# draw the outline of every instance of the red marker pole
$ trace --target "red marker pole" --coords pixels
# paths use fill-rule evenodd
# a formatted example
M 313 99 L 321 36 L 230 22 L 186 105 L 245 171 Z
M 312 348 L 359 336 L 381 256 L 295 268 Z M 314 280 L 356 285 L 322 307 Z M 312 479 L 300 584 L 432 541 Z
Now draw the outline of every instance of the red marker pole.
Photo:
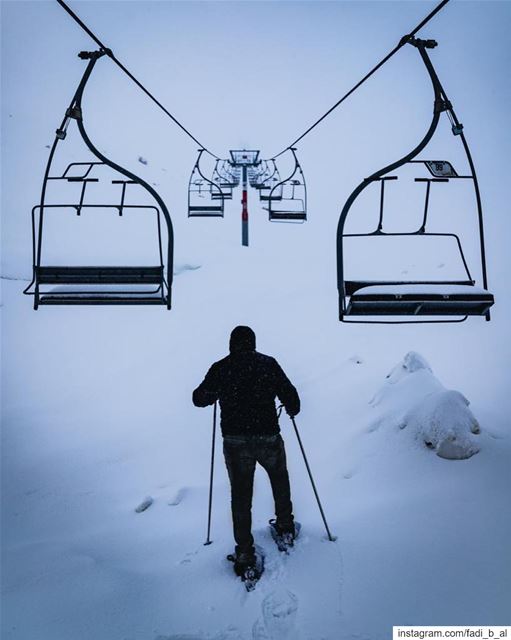
M 242 189 L 243 187 L 242 196 L 242 214 L 241 218 L 242 224 L 242 246 L 249 246 L 248 207 L 247 177 L 247 166 L 243 164 L 242 171 L 242 182 L 243 180 Z

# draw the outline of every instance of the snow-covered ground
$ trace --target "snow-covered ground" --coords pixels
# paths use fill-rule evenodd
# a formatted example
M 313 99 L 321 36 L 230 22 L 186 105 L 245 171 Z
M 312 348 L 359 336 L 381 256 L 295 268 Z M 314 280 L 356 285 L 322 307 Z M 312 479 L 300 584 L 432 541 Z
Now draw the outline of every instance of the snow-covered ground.
M 448 330 L 457 347 L 447 350 L 448 338 L 430 330 L 419 339 L 407 330 L 385 334 L 385 344 L 362 329 L 341 328 L 324 313 L 324 330 L 316 317 L 296 331 L 285 330 L 303 306 L 296 290 L 281 295 L 277 284 L 266 280 L 268 305 L 237 282 L 218 291 L 211 290 L 211 275 L 206 267 L 177 276 L 175 310 L 93 308 L 89 309 L 43 308 L 35 314 L 20 293 L 19 283 L 4 283 L 4 347 L 4 632 L 6 638 L 151 638 L 386 638 L 391 624 L 502 624 L 507 621 L 510 583 L 509 540 L 511 525 L 507 508 L 510 445 L 507 417 L 500 406 L 487 406 L 484 378 L 470 371 L 473 357 L 490 376 L 506 376 L 506 370 L 496 370 L 496 352 L 486 354 L 476 347 L 463 356 L 464 367 L 448 366 L 454 351 L 460 359 L 464 341 Z M 213 412 L 192 408 L 189 395 L 212 360 L 224 354 L 231 325 L 251 320 L 262 350 L 276 355 L 300 390 L 304 407 L 298 422 L 336 543 L 327 541 L 289 420 L 281 418 L 287 446 L 296 515 L 303 524 L 303 534 L 293 554 L 283 558 L 274 547 L 265 524 L 273 512 L 267 479 L 258 471 L 254 504 L 255 539 L 267 554 L 266 571 L 256 591 L 247 595 L 224 558 L 232 549 L 228 483 L 220 455 L 216 469 L 212 545 L 205 547 L 210 438 Z M 403 350 L 419 342 L 432 364 L 472 401 L 471 408 L 480 425 L 481 434 L 462 433 L 476 442 L 480 452 L 465 460 L 442 460 L 408 427 L 400 429 L 404 414 L 419 419 L 424 392 L 434 395 L 444 387 L 424 368 L 405 374 L 411 384 L 390 369 L 402 369 Z M 233 251 L 239 272 L 254 283 L 260 269 L 255 258 L 244 261 L 240 250 Z M 487 329 L 476 319 L 466 328 L 465 341 Z M 457 414 L 446 411 L 441 427 L 450 429 Z M 149 495 L 155 502 L 139 514 L 134 509 Z M 310 288 L 309 302 L 318 303 L 325 295 Z M 207 310 L 209 332 L 201 331 L 203 309 Z M 269 310 L 277 303 L 286 311 L 275 316 Z
M 339 206 L 360 178 L 395 152 L 389 146 L 408 114 L 406 103 L 371 140 L 366 140 L 364 110 L 383 96 L 384 84 L 371 85 L 371 99 L 331 121 L 333 127 L 299 155 L 309 180 L 310 220 L 304 225 L 270 225 L 250 191 L 251 248 L 240 247 L 238 190 L 223 220 L 185 220 L 186 177 L 194 156 L 170 160 L 174 147 L 143 128 L 132 141 L 115 134 L 117 123 L 102 124 L 91 97 L 88 104 L 95 136 L 121 160 L 131 148 L 131 167 L 161 184 L 176 226 L 176 267 L 173 308 L 44 307 L 35 313 L 22 293 L 25 280 L 2 279 L 2 637 L 6 640 L 384 640 L 396 624 L 457 625 L 509 624 L 511 607 L 510 410 L 509 253 L 503 241 L 511 232 L 504 189 L 505 149 L 496 105 L 489 123 L 474 124 L 488 104 L 484 90 L 504 49 L 509 6 L 493 4 L 494 15 L 472 2 L 462 16 L 457 3 L 427 35 L 457 34 L 441 58 L 447 88 L 451 87 L 471 128 L 487 210 L 487 237 L 491 288 L 497 300 L 491 324 L 477 317 L 459 325 L 382 326 L 344 325 L 337 321 L 334 232 Z M 271 492 L 264 472 L 257 471 L 253 513 L 256 542 L 266 552 L 266 570 L 255 591 L 247 594 L 224 556 L 233 550 L 228 483 L 218 439 L 211 545 L 205 547 L 212 411 L 193 408 L 190 395 L 212 362 L 226 354 L 230 330 L 239 323 L 254 327 L 260 351 L 275 355 L 299 390 L 303 407 L 297 421 L 335 542 L 327 539 L 290 421 L 282 415 L 296 516 L 303 530 L 292 555 L 279 555 L 266 527 L 273 514 Z M 9 278 L 29 277 L 29 210 L 36 200 L 49 136 L 81 70 L 76 61 L 54 77 L 32 69 L 28 56 L 14 57 L 23 14 L 12 4 L 6 13 L 8 68 L 5 86 L 3 180 L 3 274 Z M 308 10 L 325 32 L 323 56 L 342 39 L 328 25 L 329 11 L 347 11 L 354 45 L 361 46 L 355 29 L 378 30 L 376 4 L 321 3 L 322 14 L 292 3 L 300 30 L 309 33 Z M 154 17 L 137 3 L 126 3 L 121 17 L 116 3 L 78 3 L 86 19 L 112 16 L 108 28 L 123 42 L 114 20 L 143 20 L 156 31 L 165 3 L 154 3 Z M 430 3 L 403 3 L 398 26 L 383 22 L 390 32 L 339 85 L 345 87 L 389 48 L 389 36 L 403 33 L 429 10 Z M 65 33 L 71 26 L 54 3 L 26 3 L 34 46 L 46 42 L 36 25 L 49 11 Z M 290 138 L 319 105 L 330 104 L 340 91 L 324 96 L 317 88 L 305 110 L 297 94 L 298 123 L 290 122 Z M 51 71 L 82 45 L 62 37 L 66 50 L 39 48 Z M 327 139 L 338 126 L 346 127 L 349 161 L 342 165 Z M 227 131 L 245 132 L 242 121 L 211 125 L 211 136 L 231 145 Z M 269 124 L 255 104 L 251 120 L 254 146 Z M 55 107 L 53 113 L 25 111 L 40 90 Z M 407 149 L 427 120 L 431 104 L 427 100 L 418 127 L 396 141 Z M 250 13 L 256 33 L 268 22 L 252 13 L 257 3 L 237 3 L 238 11 Z M 488 46 L 467 46 L 462 63 L 455 54 L 476 32 Z M 428 255 L 440 275 L 445 271 L 444 258 Z M 416 254 L 403 259 L 402 270 L 414 270 Z M 275 19 L 287 14 L 286 3 L 274 3 Z M 193 87 L 189 85 L 191 121 L 195 119 Z M 322 82 L 330 87 L 332 68 L 325 68 Z M 194 17 L 181 2 L 184 22 Z M 455 76 L 461 65 L 471 81 Z M 275 127 L 264 143 L 274 146 Z M 140 116 L 135 102 L 127 116 Z M 21 136 L 28 121 L 32 136 Z M 285 70 L 292 59 L 281 53 Z M 148 509 L 135 511 L 149 497 Z M 367 6 L 376 11 L 368 23 Z M 320 55 L 310 46 L 306 56 Z

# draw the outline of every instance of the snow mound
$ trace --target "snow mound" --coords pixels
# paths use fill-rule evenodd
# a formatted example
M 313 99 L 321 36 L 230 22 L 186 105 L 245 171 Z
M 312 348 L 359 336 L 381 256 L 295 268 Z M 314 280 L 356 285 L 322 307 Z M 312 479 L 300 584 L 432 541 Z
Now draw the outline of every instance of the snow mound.
M 405 397 L 409 403 L 420 400 L 427 394 L 444 389 L 443 385 L 436 379 L 429 364 L 420 354 L 412 351 L 405 355 L 404 359 L 392 369 L 386 377 L 386 382 L 369 403 L 374 407 L 381 405 L 382 408 L 391 407 L 398 407 Z
M 371 407 L 379 409 L 380 415 L 370 426 L 369 431 L 372 432 L 382 428 L 386 429 L 404 431 L 419 445 L 435 451 L 438 456 L 446 459 L 455 460 L 468 459 L 480 450 L 475 436 L 480 433 L 479 423 L 469 408 L 469 402 L 465 396 L 458 391 L 446 389 L 435 376 L 428 362 L 417 352 L 409 352 L 399 364 L 394 367 L 387 377 L 385 383 L 370 401 Z

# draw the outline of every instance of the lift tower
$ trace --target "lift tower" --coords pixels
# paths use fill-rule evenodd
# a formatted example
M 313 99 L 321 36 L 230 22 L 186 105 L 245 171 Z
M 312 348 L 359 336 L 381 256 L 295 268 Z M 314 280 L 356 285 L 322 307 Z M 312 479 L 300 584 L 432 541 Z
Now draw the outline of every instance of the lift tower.
M 231 160 L 231 164 L 235 167 L 241 168 L 242 172 L 242 198 L 241 202 L 242 206 L 241 220 L 242 228 L 242 246 L 248 246 L 249 242 L 248 191 L 248 168 L 256 166 L 258 162 L 259 150 L 244 150 L 230 150 Z

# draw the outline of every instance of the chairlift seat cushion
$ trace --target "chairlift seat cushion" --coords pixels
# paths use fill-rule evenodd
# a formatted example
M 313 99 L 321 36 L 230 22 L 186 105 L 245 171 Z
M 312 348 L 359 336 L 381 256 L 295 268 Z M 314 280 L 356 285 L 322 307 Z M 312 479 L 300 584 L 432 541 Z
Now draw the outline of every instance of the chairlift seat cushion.
M 140 284 L 159 285 L 163 280 L 163 266 L 41 266 L 36 269 L 37 282 L 41 284 L 62 285 L 122 285 L 131 284 L 136 285 Z
M 223 218 L 224 216 L 223 211 L 219 211 L 217 212 L 206 210 L 201 209 L 199 210 L 193 211 L 189 210 L 188 217 L 203 217 L 205 218 L 212 217 L 210 218 L 219 217 Z
M 359 283 L 366 286 L 357 288 L 357 282 L 348 282 L 346 288 L 350 299 L 346 315 L 484 315 L 494 303 L 494 296 L 486 290 L 468 283 L 365 283 Z
M 270 220 L 285 220 L 306 221 L 306 212 L 293 212 L 275 211 L 271 211 L 269 215 Z
M 67 293 L 51 291 L 40 296 L 38 303 L 40 305 L 167 305 L 167 299 L 160 291 L 156 292 L 147 292 L 136 295 L 123 292 L 115 294 L 96 292 L 85 292 Z
M 155 267 L 40 267 L 37 271 L 38 277 L 37 281 L 39 285 L 56 285 L 48 290 L 41 290 L 38 305 L 98 305 L 130 304 L 143 305 L 166 304 L 167 300 L 164 294 L 163 281 L 163 266 Z
M 213 205 L 203 205 L 197 206 L 193 205 L 188 207 L 188 217 L 213 217 L 217 216 L 222 218 L 224 214 L 224 210 L 223 206 Z

